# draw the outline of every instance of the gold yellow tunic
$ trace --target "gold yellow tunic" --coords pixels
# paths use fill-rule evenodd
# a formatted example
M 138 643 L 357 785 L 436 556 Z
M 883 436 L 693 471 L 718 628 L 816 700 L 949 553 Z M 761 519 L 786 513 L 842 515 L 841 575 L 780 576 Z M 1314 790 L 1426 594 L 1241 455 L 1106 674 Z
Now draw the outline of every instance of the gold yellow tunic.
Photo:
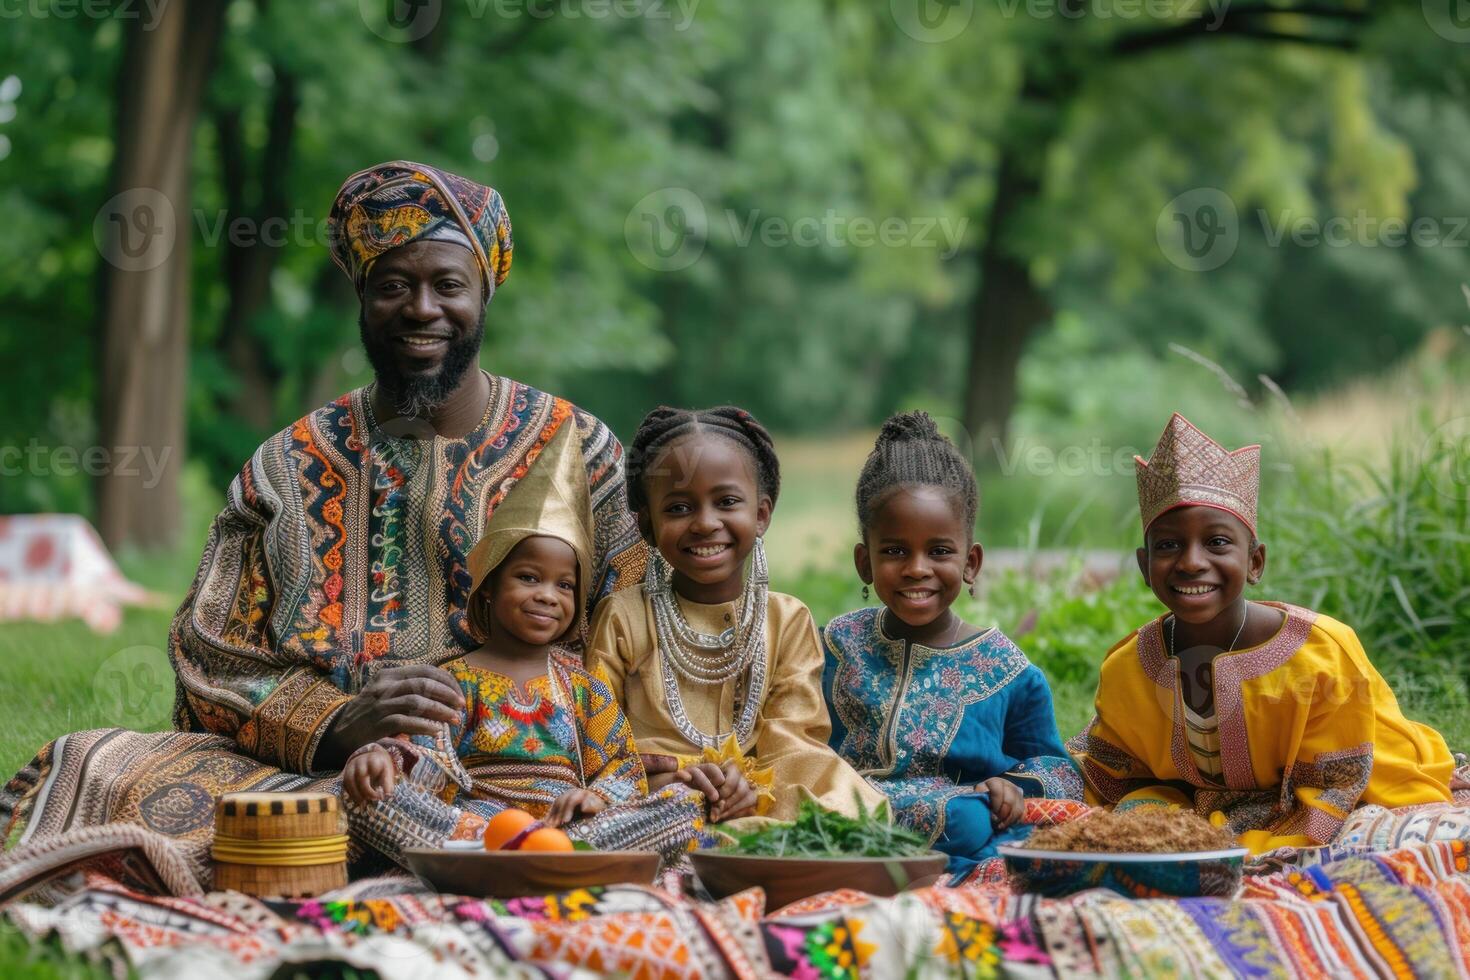
M 1091 804 L 1171 803 L 1187 807 L 1238 835 L 1239 843 L 1257 853 L 1284 846 L 1312 846 L 1330 843 L 1355 805 L 1368 802 L 1388 807 L 1452 801 L 1448 785 L 1454 763 L 1442 735 L 1404 717 L 1389 686 L 1371 664 L 1352 628 L 1323 615 L 1280 603 L 1265 603 L 1286 613 L 1281 629 L 1261 646 L 1218 655 L 1214 660 L 1214 704 L 1221 776 L 1214 780 L 1201 771 L 1188 736 L 1186 711 L 1179 690 L 1178 659 L 1168 656 L 1161 617 L 1112 648 L 1102 665 L 1092 724 L 1074 743 Z
M 855 815 L 855 793 L 870 810 L 885 799 L 829 747 L 830 721 L 821 691 L 823 651 L 808 607 L 791 595 L 769 592 L 766 633 L 767 665 L 764 700 L 749 739 L 739 747 L 763 769 L 772 770 L 774 802 L 765 816 L 786 820 L 795 818 L 799 802 L 808 792 L 825 807 Z M 601 666 L 633 729 L 640 753 L 682 756 L 699 755 L 701 748 L 687 740 L 676 726 L 665 697 L 651 606 L 641 586 L 610 596 L 596 610 L 587 652 L 589 666 Z M 714 735 L 734 728 L 737 679 L 718 685 L 700 684 L 679 676 L 679 690 L 688 718 L 697 729 Z M 738 610 L 736 602 L 709 605 L 675 597 L 691 628 L 715 634 L 735 624 Z

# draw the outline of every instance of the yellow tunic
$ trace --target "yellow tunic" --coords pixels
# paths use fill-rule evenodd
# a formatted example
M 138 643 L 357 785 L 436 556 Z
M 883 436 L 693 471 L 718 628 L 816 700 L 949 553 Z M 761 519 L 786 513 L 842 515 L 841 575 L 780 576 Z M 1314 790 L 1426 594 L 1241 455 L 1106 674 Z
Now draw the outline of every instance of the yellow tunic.
M 1265 603 L 1286 613 L 1280 631 L 1260 646 L 1218 655 L 1214 661 L 1214 703 L 1222 784 L 1201 771 L 1191 748 L 1178 676 L 1178 659 L 1167 656 L 1162 618 L 1148 624 L 1112 649 L 1103 663 L 1095 701 L 1096 718 L 1075 743 L 1090 804 L 1168 803 L 1187 807 L 1238 835 L 1239 843 L 1257 853 L 1284 846 L 1314 846 L 1331 842 L 1354 805 L 1367 802 L 1389 807 L 1452 801 L 1448 785 L 1454 761 L 1441 734 L 1402 715 L 1392 690 L 1369 661 L 1353 629 L 1326 616 L 1285 604 Z
M 774 803 L 766 815 L 780 820 L 794 819 L 801 798 L 808 793 L 829 809 L 856 814 L 855 793 L 870 811 L 885 799 L 829 747 L 830 721 L 821 691 L 823 653 L 812 616 L 806 606 L 794 597 L 771 591 L 768 604 L 766 637 L 767 661 L 764 699 L 749 740 L 739 747 L 760 766 L 774 772 Z M 639 753 L 681 756 L 699 755 L 701 748 L 687 740 L 676 727 L 664 694 L 661 661 L 657 649 L 651 604 L 641 587 L 626 589 L 607 598 L 596 610 L 587 651 L 588 666 L 601 666 L 631 725 Z M 734 725 L 736 678 L 719 685 L 698 684 L 680 676 L 679 691 L 688 719 L 699 730 L 713 735 L 730 731 Z M 734 624 L 739 611 L 736 603 L 706 605 L 675 597 L 691 628 L 715 634 Z

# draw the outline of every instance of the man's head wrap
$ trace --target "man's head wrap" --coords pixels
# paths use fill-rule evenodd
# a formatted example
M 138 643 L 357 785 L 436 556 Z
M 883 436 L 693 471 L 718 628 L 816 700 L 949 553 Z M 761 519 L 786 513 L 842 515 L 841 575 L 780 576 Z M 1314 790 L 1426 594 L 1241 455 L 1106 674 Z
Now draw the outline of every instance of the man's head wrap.
M 491 188 L 426 165 L 407 161 L 393 161 L 373 166 L 348 178 L 339 191 L 328 218 L 332 260 L 349 276 L 360 296 L 372 263 L 387 251 L 419 240 L 451 241 L 468 249 L 476 258 L 486 299 L 505 279 L 510 269 L 513 246 L 510 221 L 500 194 Z
M 1238 517 L 1255 535 L 1260 472 L 1260 446 L 1253 444 L 1230 452 L 1178 414 L 1174 412 L 1149 460 L 1134 456 L 1141 518 L 1145 532 L 1154 520 L 1167 511 L 1183 506 L 1205 506 L 1225 511 Z

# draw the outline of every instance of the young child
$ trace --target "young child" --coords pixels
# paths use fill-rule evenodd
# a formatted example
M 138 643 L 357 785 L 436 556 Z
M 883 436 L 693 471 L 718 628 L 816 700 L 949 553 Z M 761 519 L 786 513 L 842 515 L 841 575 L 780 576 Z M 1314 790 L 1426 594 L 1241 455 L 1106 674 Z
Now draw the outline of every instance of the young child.
M 828 808 L 854 814 L 859 800 L 871 809 L 883 799 L 827 747 L 829 724 L 820 694 L 821 648 L 811 613 L 797 598 L 770 591 L 762 543 L 779 491 L 779 466 L 769 434 L 750 414 L 730 406 L 694 412 L 663 407 L 646 415 L 628 449 L 626 492 L 644 538 L 655 548 L 642 589 L 626 589 L 605 599 L 595 612 L 588 657 L 606 670 L 613 691 L 628 716 L 654 786 L 677 780 L 698 789 L 711 800 L 710 820 L 721 821 L 754 814 L 792 820 L 807 793 Z
M 651 797 L 629 727 L 604 676 L 555 644 L 582 632 L 582 590 L 590 579 L 591 510 L 579 440 L 572 426 L 565 426 L 495 510 L 485 533 L 468 558 L 472 581 L 468 620 L 481 647 L 444 665 L 461 687 L 467 705 L 462 722 L 444 726 L 439 735 L 386 738 L 362 747 L 350 757 L 341 776 L 348 801 L 377 815 L 385 833 L 367 835 L 372 839 L 392 837 L 394 807 L 412 807 L 418 823 L 443 827 L 449 840 L 481 839 L 489 818 L 507 808 L 518 808 L 599 848 L 655 850 L 671 857 L 689 848 L 703 826 L 704 799 L 680 785 Z M 442 801 L 438 820 L 423 820 L 420 811 Z M 428 788 L 416 795 L 403 782 Z
M 1390 688 L 1369 661 L 1352 628 L 1313 611 L 1276 602 L 1248 601 L 1243 588 L 1261 581 L 1267 552 L 1256 536 L 1260 446 L 1229 452 L 1175 413 L 1149 461 L 1135 458 L 1144 543 L 1136 553 L 1142 577 L 1169 612 L 1125 638 L 1109 652 L 1101 668 L 1094 721 L 1076 741 L 1090 802 L 1126 806 L 1164 804 L 1186 807 L 1230 830 L 1253 852 L 1328 844 L 1359 802 L 1392 807 L 1450 801 L 1451 754 L 1439 733 L 1404 717 Z
M 979 497 L 971 467 L 925 412 L 916 412 L 893 416 L 885 424 L 862 470 L 856 494 L 860 538 L 853 555 L 866 594 L 871 585 L 883 606 L 853 611 L 832 621 L 825 630 L 826 662 L 822 683 L 833 721 L 832 747 L 886 794 L 899 821 L 927 834 L 936 848 L 950 855 L 950 870 L 961 874 L 994 853 L 995 844 L 1026 836 L 1031 827 L 1019 823 L 1027 796 L 1081 800 L 1083 786 L 1058 734 L 1049 687 L 1042 672 L 998 628 L 982 629 L 966 623 L 950 608 L 964 588 L 974 586 L 984 554 L 973 536 Z

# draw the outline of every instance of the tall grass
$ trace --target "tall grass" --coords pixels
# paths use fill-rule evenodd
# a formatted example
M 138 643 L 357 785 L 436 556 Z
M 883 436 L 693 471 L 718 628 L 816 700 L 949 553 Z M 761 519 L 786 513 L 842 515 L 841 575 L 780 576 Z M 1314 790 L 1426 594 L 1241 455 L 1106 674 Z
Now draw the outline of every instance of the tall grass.
M 1470 419 L 1460 418 L 1441 425 L 1399 429 L 1391 437 L 1382 463 L 1340 458 L 1325 450 L 1306 451 L 1293 461 L 1295 479 L 1283 486 L 1278 500 L 1266 502 L 1263 538 L 1269 533 L 1267 578 L 1277 596 L 1330 615 L 1355 628 L 1370 657 L 1411 709 L 1436 718 L 1463 722 L 1470 672 L 1470 460 Z

